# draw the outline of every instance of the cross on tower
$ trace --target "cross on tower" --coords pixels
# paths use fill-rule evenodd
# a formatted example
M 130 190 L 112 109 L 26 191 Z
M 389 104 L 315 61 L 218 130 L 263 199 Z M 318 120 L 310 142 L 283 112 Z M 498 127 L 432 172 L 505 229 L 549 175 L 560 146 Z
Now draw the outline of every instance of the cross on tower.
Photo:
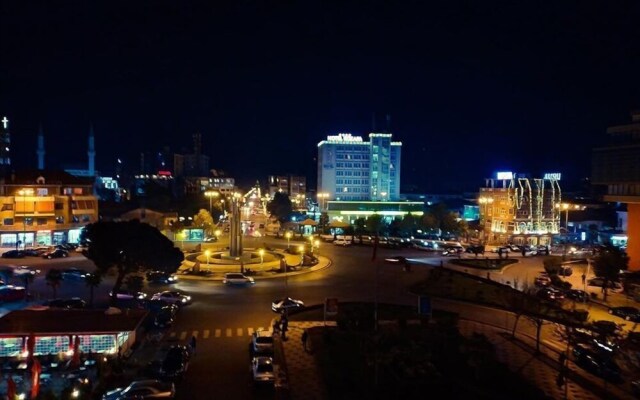
M 3 128 L 6 129 L 7 129 L 8 123 L 9 121 L 5 115 L 1 121 L 3 124 Z

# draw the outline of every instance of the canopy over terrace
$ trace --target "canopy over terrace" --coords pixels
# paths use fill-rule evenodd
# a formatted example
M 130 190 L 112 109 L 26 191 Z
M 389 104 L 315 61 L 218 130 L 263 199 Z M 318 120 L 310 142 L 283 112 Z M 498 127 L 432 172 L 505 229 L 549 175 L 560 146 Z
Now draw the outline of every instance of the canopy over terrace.
M 46 310 L 20 310 L 12 311 L 0 319 L 0 357 L 12 357 L 20 355 L 26 350 L 27 340 L 31 334 L 35 337 L 34 355 L 40 355 L 65 353 L 72 349 L 76 337 L 80 337 L 80 351 L 86 353 L 115 353 L 119 351 L 126 352 L 135 341 L 136 333 L 147 313 L 145 310 L 130 310 L 117 314 L 106 315 L 104 310 Z

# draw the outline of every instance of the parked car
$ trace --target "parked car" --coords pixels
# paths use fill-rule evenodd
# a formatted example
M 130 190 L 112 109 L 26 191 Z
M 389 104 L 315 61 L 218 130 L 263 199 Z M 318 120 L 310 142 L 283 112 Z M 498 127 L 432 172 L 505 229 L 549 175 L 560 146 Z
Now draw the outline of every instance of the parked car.
M 558 290 L 551 287 L 547 287 L 540 289 L 536 294 L 537 297 L 545 300 L 552 301 L 558 301 L 564 299 L 564 294 Z
M 263 330 L 257 330 L 252 335 L 251 346 L 251 350 L 252 354 L 272 354 L 274 349 L 273 346 L 273 336 L 272 332 Z
M 176 283 L 178 279 L 176 275 L 161 271 L 150 271 L 146 273 L 146 278 L 149 283 L 164 284 L 169 284 Z
M 22 300 L 26 297 L 26 292 L 24 287 L 10 285 L 0 286 L 0 301 L 5 302 Z
M 628 321 L 636 322 L 640 322 L 640 310 L 634 307 L 628 306 L 622 306 L 618 307 L 613 307 L 609 309 L 609 314 L 611 314 L 622 318 Z
M 335 245 L 342 246 L 350 246 L 352 243 L 350 239 L 347 239 L 341 238 L 333 241 L 334 246 Z
M 5 266 L 1 268 L 8 268 L 12 269 L 12 272 L 14 276 L 19 277 L 25 275 L 34 275 L 34 276 L 40 273 L 40 270 L 27 266 Z
M 226 273 L 222 282 L 227 285 L 251 285 L 256 283 L 252 277 L 248 277 L 241 273 Z
M 190 355 L 189 350 L 184 345 L 175 345 L 171 346 L 165 357 L 160 370 L 160 378 L 166 380 L 181 380 L 188 368 Z
M 67 268 L 62 271 L 62 276 L 64 280 L 83 280 L 87 277 L 88 273 L 88 272 L 82 269 L 78 268 Z
M 273 364 L 273 359 L 270 357 L 262 356 L 252 358 L 251 366 L 251 370 L 254 383 L 273 383 L 275 380 L 275 376 Z
M 30 249 L 26 249 L 22 250 L 22 251 L 25 256 L 32 257 L 39 257 L 47 251 L 49 251 L 49 248 L 45 248 L 44 250 L 37 248 L 28 248 Z
M 604 278 L 600 277 L 597 277 L 590 279 L 586 282 L 589 286 L 602 287 L 604 286 Z M 613 291 L 622 291 L 623 287 L 621 283 L 612 281 L 608 281 L 608 288 L 612 290 Z
M 178 306 L 174 304 L 163 306 L 156 315 L 154 319 L 154 324 L 156 327 L 163 328 L 168 327 L 172 325 L 175 319 L 176 313 L 177 315 Z
M 565 294 L 566 298 L 579 302 L 586 302 L 590 300 L 590 297 L 588 293 L 582 290 L 572 289 L 571 289 L 565 292 Z
M 2 258 L 24 258 L 25 256 L 24 252 L 21 250 L 10 250 L 3 253 L 2 254 Z
M 565 265 L 561 265 L 559 271 L 558 270 L 558 275 L 568 277 L 566 276 L 571 276 L 573 273 L 573 269 L 569 266 Z
M 601 352 L 597 352 L 580 345 L 574 346 L 573 354 L 575 359 L 575 363 L 584 369 L 607 380 L 617 382 L 621 381 L 621 372 L 620 368 L 611 357 L 609 354 Z
M 116 292 L 116 299 L 121 300 L 142 300 L 146 299 L 147 295 L 146 293 L 126 290 L 121 289 Z M 114 296 L 112 290 L 109 294 L 110 297 Z
M 54 249 L 43 254 L 42 257 L 47 259 L 58 258 L 63 258 L 68 257 L 68 251 L 61 249 Z
M 161 382 L 157 380 L 142 380 L 132 382 L 130 385 L 124 388 L 119 388 L 109 391 L 102 396 L 102 400 L 120 400 L 143 399 L 173 399 L 175 396 L 175 387 L 173 383 L 169 382 Z
M 322 239 L 321 240 L 328 242 L 332 242 L 334 239 L 334 235 L 330 234 L 322 234 L 318 236 Z
M 152 300 L 161 300 L 171 304 L 185 305 L 191 302 L 191 296 L 189 296 L 180 291 L 165 291 L 154 294 L 152 297 Z
M 543 287 L 550 286 L 551 284 L 551 280 L 549 276 L 547 275 L 538 275 L 534 280 L 534 285 Z
M 86 308 L 86 302 L 78 297 L 67 299 L 57 299 L 51 300 L 44 304 L 51 308 L 68 309 L 82 309 Z
M 397 264 L 398 263 L 403 263 L 407 261 L 406 257 L 402 256 L 393 256 L 391 257 L 385 258 L 385 262 Z
M 291 310 L 300 309 L 304 307 L 304 303 L 300 300 L 293 299 L 289 297 L 272 301 L 272 310 L 277 313 L 287 312 Z

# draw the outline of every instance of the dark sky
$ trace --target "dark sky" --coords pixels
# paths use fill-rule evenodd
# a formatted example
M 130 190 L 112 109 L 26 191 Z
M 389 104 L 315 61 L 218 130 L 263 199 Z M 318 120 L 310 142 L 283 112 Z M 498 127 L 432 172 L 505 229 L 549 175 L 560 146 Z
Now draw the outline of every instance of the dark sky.
M 591 148 L 606 141 L 606 126 L 629 122 L 629 111 L 640 106 L 640 4 L 636 1 L 358 1 L 279 1 L 191 2 L 176 1 L 69 1 L 45 2 L 3 1 L 0 10 L 0 114 L 10 117 L 15 166 L 34 167 L 37 126 L 43 124 L 47 149 L 47 167 L 86 162 L 86 138 L 90 121 L 95 125 L 98 168 L 109 173 L 118 156 L 136 173 L 139 153 L 169 145 L 176 150 L 191 146 L 191 134 L 201 131 L 205 152 L 211 155 L 211 167 L 226 170 L 242 183 L 266 178 L 267 173 L 300 173 L 315 182 L 316 143 L 330 134 L 340 132 L 369 133 L 372 112 L 378 113 L 380 129 L 388 112 L 394 137 L 404 143 L 402 181 L 429 192 L 475 188 L 497 169 L 531 172 L 561 171 L 568 180 L 588 175 Z

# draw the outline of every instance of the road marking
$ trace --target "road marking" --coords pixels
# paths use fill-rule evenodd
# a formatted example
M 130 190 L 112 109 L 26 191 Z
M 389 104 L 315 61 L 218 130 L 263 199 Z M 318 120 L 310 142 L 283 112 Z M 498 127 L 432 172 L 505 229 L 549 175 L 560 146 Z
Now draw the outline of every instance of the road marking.
M 243 329 L 241 328 L 237 328 L 237 336 L 239 337 L 243 336 Z
M 187 335 L 187 333 L 188 332 L 185 331 L 181 332 L 180 336 L 180 340 L 185 340 Z
M 217 338 L 221 337 L 221 329 L 216 329 L 215 332 L 215 337 Z
M 199 331 L 193 331 L 192 336 L 196 338 L 198 337 Z
M 176 332 L 174 331 L 173 330 L 170 334 L 170 338 L 172 339 L 176 337 Z
M 254 332 L 253 328 L 247 328 L 247 332 L 248 336 L 252 336 L 252 335 Z
M 232 337 L 232 329 L 228 328 L 226 330 L 226 337 Z
M 203 333 L 203 339 L 208 339 L 210 335 L 210 330 L 204 330 Z

